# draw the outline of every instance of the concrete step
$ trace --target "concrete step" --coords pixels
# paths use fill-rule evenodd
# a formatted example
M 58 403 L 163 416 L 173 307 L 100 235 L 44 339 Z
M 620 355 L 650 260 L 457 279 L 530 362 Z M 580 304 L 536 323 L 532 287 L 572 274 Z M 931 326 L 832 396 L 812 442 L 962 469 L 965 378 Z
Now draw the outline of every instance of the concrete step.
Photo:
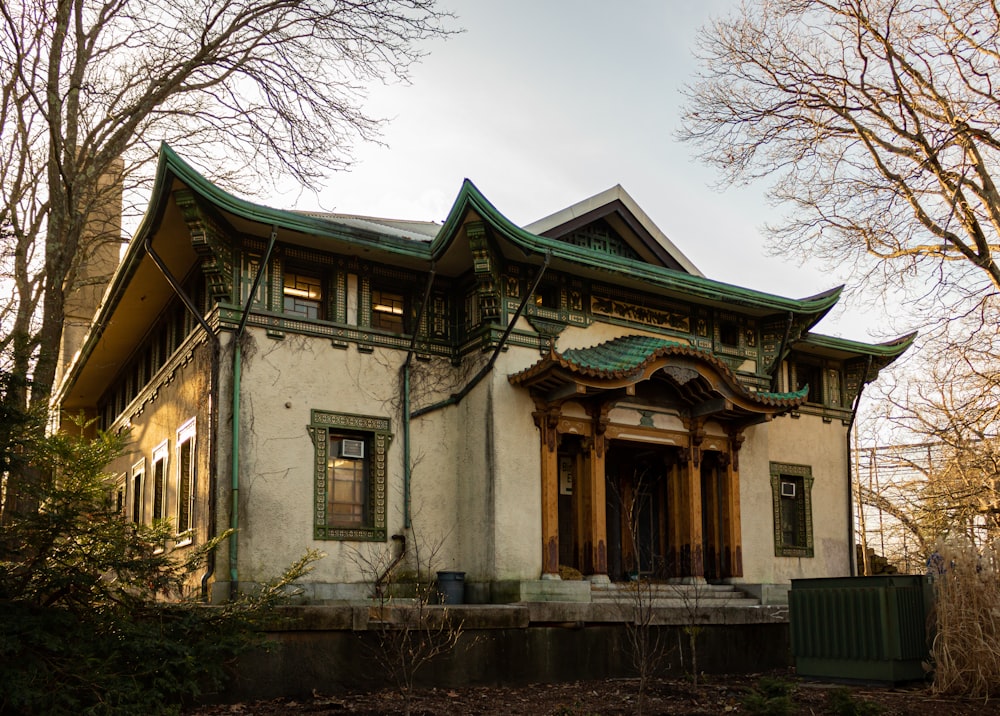
M 649 601 L 656 606 L 700 607 L 719 606 L 733 607 L 756 606 L 760 604 L 759 600 L 731 585 L 707 585 L 644 583 L 625 582 L 605 584 L 595 583 L 591 585 L 591 599 L 593 603 L 633 603 L 638 600 Z M 636 589 L 642 590 L 637 594 Z

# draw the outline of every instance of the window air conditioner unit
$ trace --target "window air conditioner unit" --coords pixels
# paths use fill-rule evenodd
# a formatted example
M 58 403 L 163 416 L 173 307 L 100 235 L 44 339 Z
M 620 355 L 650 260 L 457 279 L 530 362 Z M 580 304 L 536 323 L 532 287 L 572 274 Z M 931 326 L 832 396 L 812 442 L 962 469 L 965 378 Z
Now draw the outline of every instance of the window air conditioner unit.
M 796 495 L 796 487 L 795 483 L 791 482 L 781 482 L 781 496 L 784 497 L 794 498 Z
M 343 439 L 340 443 L 340 449 L 339 456 L 343 458 L 362 459 L 365 457 L 365 445 L 363 440 L 347 439 Z

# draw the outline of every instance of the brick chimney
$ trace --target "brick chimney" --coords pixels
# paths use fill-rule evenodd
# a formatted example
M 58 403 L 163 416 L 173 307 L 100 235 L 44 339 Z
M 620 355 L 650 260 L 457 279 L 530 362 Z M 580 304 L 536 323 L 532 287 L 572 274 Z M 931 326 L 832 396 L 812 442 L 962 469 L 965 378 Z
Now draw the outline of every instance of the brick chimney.
M 122 212 L 124 163 L 120 158 L 114 161 L 98 181 L 95 195 L 83 204 L 87 211 L 87 218 L 81 241 L 75 278 L 66 298 L 64 323 L 56 375 L 56 386 L 61 382 L 64 373 L 81 347 L 109 282 L 120 261 L 122 247 L 125 242 L 122 232 Z

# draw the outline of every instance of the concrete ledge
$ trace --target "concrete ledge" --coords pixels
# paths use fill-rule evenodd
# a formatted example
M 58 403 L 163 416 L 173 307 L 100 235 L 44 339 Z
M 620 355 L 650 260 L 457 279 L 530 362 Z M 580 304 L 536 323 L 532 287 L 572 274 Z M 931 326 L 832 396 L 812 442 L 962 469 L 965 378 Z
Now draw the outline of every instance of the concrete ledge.
M 560 602 L 589 603 L 591 599 L 591 584 L 586 581 L 554 580 L 518 580 L 502 581 L 493 583 L 493 601 L 497 603 L 532 602 Z
M 302 632 L 349 631 L 367 631 L 387 625 L 396 625 L 411 622 L 417 617 L 413 607 L 402 603 L 380 607 L 376 605 L 285 606 L 277 608 L 272 621 L 268 622 L 266 631 L 275 633 Z M 433 624 L 439 624 L 446 618 L 463 625 L 462 629 L 474 629 L 478 630 L 527 628 L 530 622 L 528 609 L 523 605 L 426 605 L 420 608 L 421 615 Z

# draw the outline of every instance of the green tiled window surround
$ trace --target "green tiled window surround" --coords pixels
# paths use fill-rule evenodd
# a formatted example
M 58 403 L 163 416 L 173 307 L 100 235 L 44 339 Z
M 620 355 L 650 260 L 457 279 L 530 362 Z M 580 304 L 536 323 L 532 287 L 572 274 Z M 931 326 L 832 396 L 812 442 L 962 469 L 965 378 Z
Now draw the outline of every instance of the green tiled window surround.
M 357 415 L 312 409 L 308 428 L 314 444 L 314 535 L 317 540 L 385 541 L 386 537 L 386 505 L 387 453 L 392 437 L 389 418 Z
M 781 557 L 814 557 L 814 552 L 811 492 L 814 479 L 809 466 L 771 462 L 770 467 L 772 493 L 774 528 L 775 555 Z

